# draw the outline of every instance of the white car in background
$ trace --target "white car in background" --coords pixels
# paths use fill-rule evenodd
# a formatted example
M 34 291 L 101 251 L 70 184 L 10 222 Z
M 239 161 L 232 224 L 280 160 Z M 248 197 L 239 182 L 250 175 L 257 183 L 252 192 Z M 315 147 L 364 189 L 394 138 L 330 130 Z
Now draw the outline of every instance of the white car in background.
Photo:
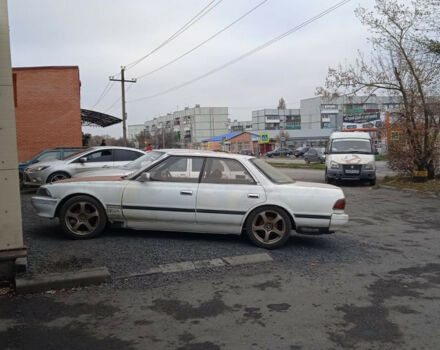
M 49 162 L 39 162 L 28 167 L 24 170 L 23 179 L 24 186 L 39 186 L 44 184 L 66 179 L 78 174 L 90 171 L 95 171 L 99 169 L 119 167 L 124 165 L 144 155 L 145 152 L 132 148 L 113 146 L 101 146 L 94 147 L 74 153 L 61 160 L 56 160 Z
M 348 216 L 345 212 L 345 198 L 342 189 L 331 185 L 301 182 L 296 182 L 262 160 L 249 156 L 215 152 L 170 150 L 161 159 L 128 176 L 97 176 L 93 178 L 73 178 L 41 186 L 31 201 L 39 216 L 49 218 L 58 217 L 63 231 L 74 239 L 91 238 L 103 232 L 109 223 L 133 229 L 228 234 L 240 234 L 244 231 L 255 245 L 269 249 L 279 247 L 287 241 L 291 232 L 317 234 L 331 233 L 335 228 L 348 222 Z

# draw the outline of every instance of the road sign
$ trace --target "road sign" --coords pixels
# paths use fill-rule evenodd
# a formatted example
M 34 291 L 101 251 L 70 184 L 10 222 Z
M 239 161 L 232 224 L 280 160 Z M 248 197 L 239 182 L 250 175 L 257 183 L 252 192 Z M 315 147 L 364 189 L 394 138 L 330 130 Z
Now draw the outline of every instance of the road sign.
M 281 136 L 280 140 L 281 142 L 285 142 L 285 136 Z
M 269 143 L 270 139 L 269 134 L 264 132 L 262 133 L 260 133 L 260 143 Z

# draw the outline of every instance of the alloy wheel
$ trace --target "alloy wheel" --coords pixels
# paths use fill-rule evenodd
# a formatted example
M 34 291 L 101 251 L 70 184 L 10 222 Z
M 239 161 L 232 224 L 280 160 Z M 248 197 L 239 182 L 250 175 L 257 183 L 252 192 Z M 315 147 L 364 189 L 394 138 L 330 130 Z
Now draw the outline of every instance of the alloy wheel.
M 283 217 L 278 213 L 270 210 L 262 211 L 256 215 L 252 223 L 252 232 L 255 238 L 259 241 L 265 244 L 273 244 L 277 242 L 283 238 L 286 234 L 287 226 L 285 221 Z
M 77 235 L 87 235 L 95 231 L 99 224 L 100 218 L 99 212 L 97 207 L 93 204 L 89 202 L 81 201 L 72 204 L 67 210 L 65 214 L 65 221 L 66 225 L 71 232 Z

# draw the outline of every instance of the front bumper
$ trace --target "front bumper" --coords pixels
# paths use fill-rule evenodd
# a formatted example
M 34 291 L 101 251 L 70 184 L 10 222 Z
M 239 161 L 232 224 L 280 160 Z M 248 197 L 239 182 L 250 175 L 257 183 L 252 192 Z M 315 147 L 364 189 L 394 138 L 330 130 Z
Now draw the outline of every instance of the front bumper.
M 343 169 L 327 169 L 327 176 L 329 179 L 338 180 L 375 180 L 376 178 L 376 171 L 374 170 L 363 170 L 365 169 L 360 170 L 359 174 L 346 174 Z
M 45 184 L 45 180 L 44 180 L 41 172 L 36 172 L 34 173 L 26 171 L 23 174 L 23 184 L 26 186 L 40 186 L 44 184 Z
M 55 198 L 48 197 L 42 196 L 33 196 L 31 200 L 31 202 L 36 211 L 37 215 L 41 217 L 50 218 L 54 218 L 55 216 L 56 209 L 58 205 L 59 200 Z
M 331 216 L 329 229 L 330 231 L 334 231 L 336 229 L 340 226 L 345 225 L 348 223 L 349 219 L 349 215 L 344 213 L 340 213 L 342 214 L 332 214 Z

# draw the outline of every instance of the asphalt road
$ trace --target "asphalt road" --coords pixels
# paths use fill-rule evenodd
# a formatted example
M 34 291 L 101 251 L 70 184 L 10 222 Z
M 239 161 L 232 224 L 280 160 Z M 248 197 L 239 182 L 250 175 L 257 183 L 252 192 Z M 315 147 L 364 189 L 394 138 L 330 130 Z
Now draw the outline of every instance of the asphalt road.
M 213 236 L 182 233 L 164 233 L 113 229 L 97 239 L 85 241 L 72 241 L 63 237 L 56 223 L 35 216 L 29 204 L 30 194 L 22 195 L 25 240 L 29 248 L 30 272 L 35 273 L 70 270 L 105 265 L 111 270 L 113 283 L 95 287 L 29 296 L 0 296 L 0 343 L 4 348 L 17 349 L 54 348 L 75 349 L 350 349 L 440 349 L 438 330 L 440 322 L 440 198 L 346 183 L 341 183 L 348 200 L 349 225 L 332 236 L 293 236 L 285 247 L 270 252 L 253 246 L 244 238 L 229 235 Z M 289 173 L 297 180 L 311 179 L 316 170 L 301 171 L 289 169 Z M 148 274 L 159 267 L 160 273 Z

